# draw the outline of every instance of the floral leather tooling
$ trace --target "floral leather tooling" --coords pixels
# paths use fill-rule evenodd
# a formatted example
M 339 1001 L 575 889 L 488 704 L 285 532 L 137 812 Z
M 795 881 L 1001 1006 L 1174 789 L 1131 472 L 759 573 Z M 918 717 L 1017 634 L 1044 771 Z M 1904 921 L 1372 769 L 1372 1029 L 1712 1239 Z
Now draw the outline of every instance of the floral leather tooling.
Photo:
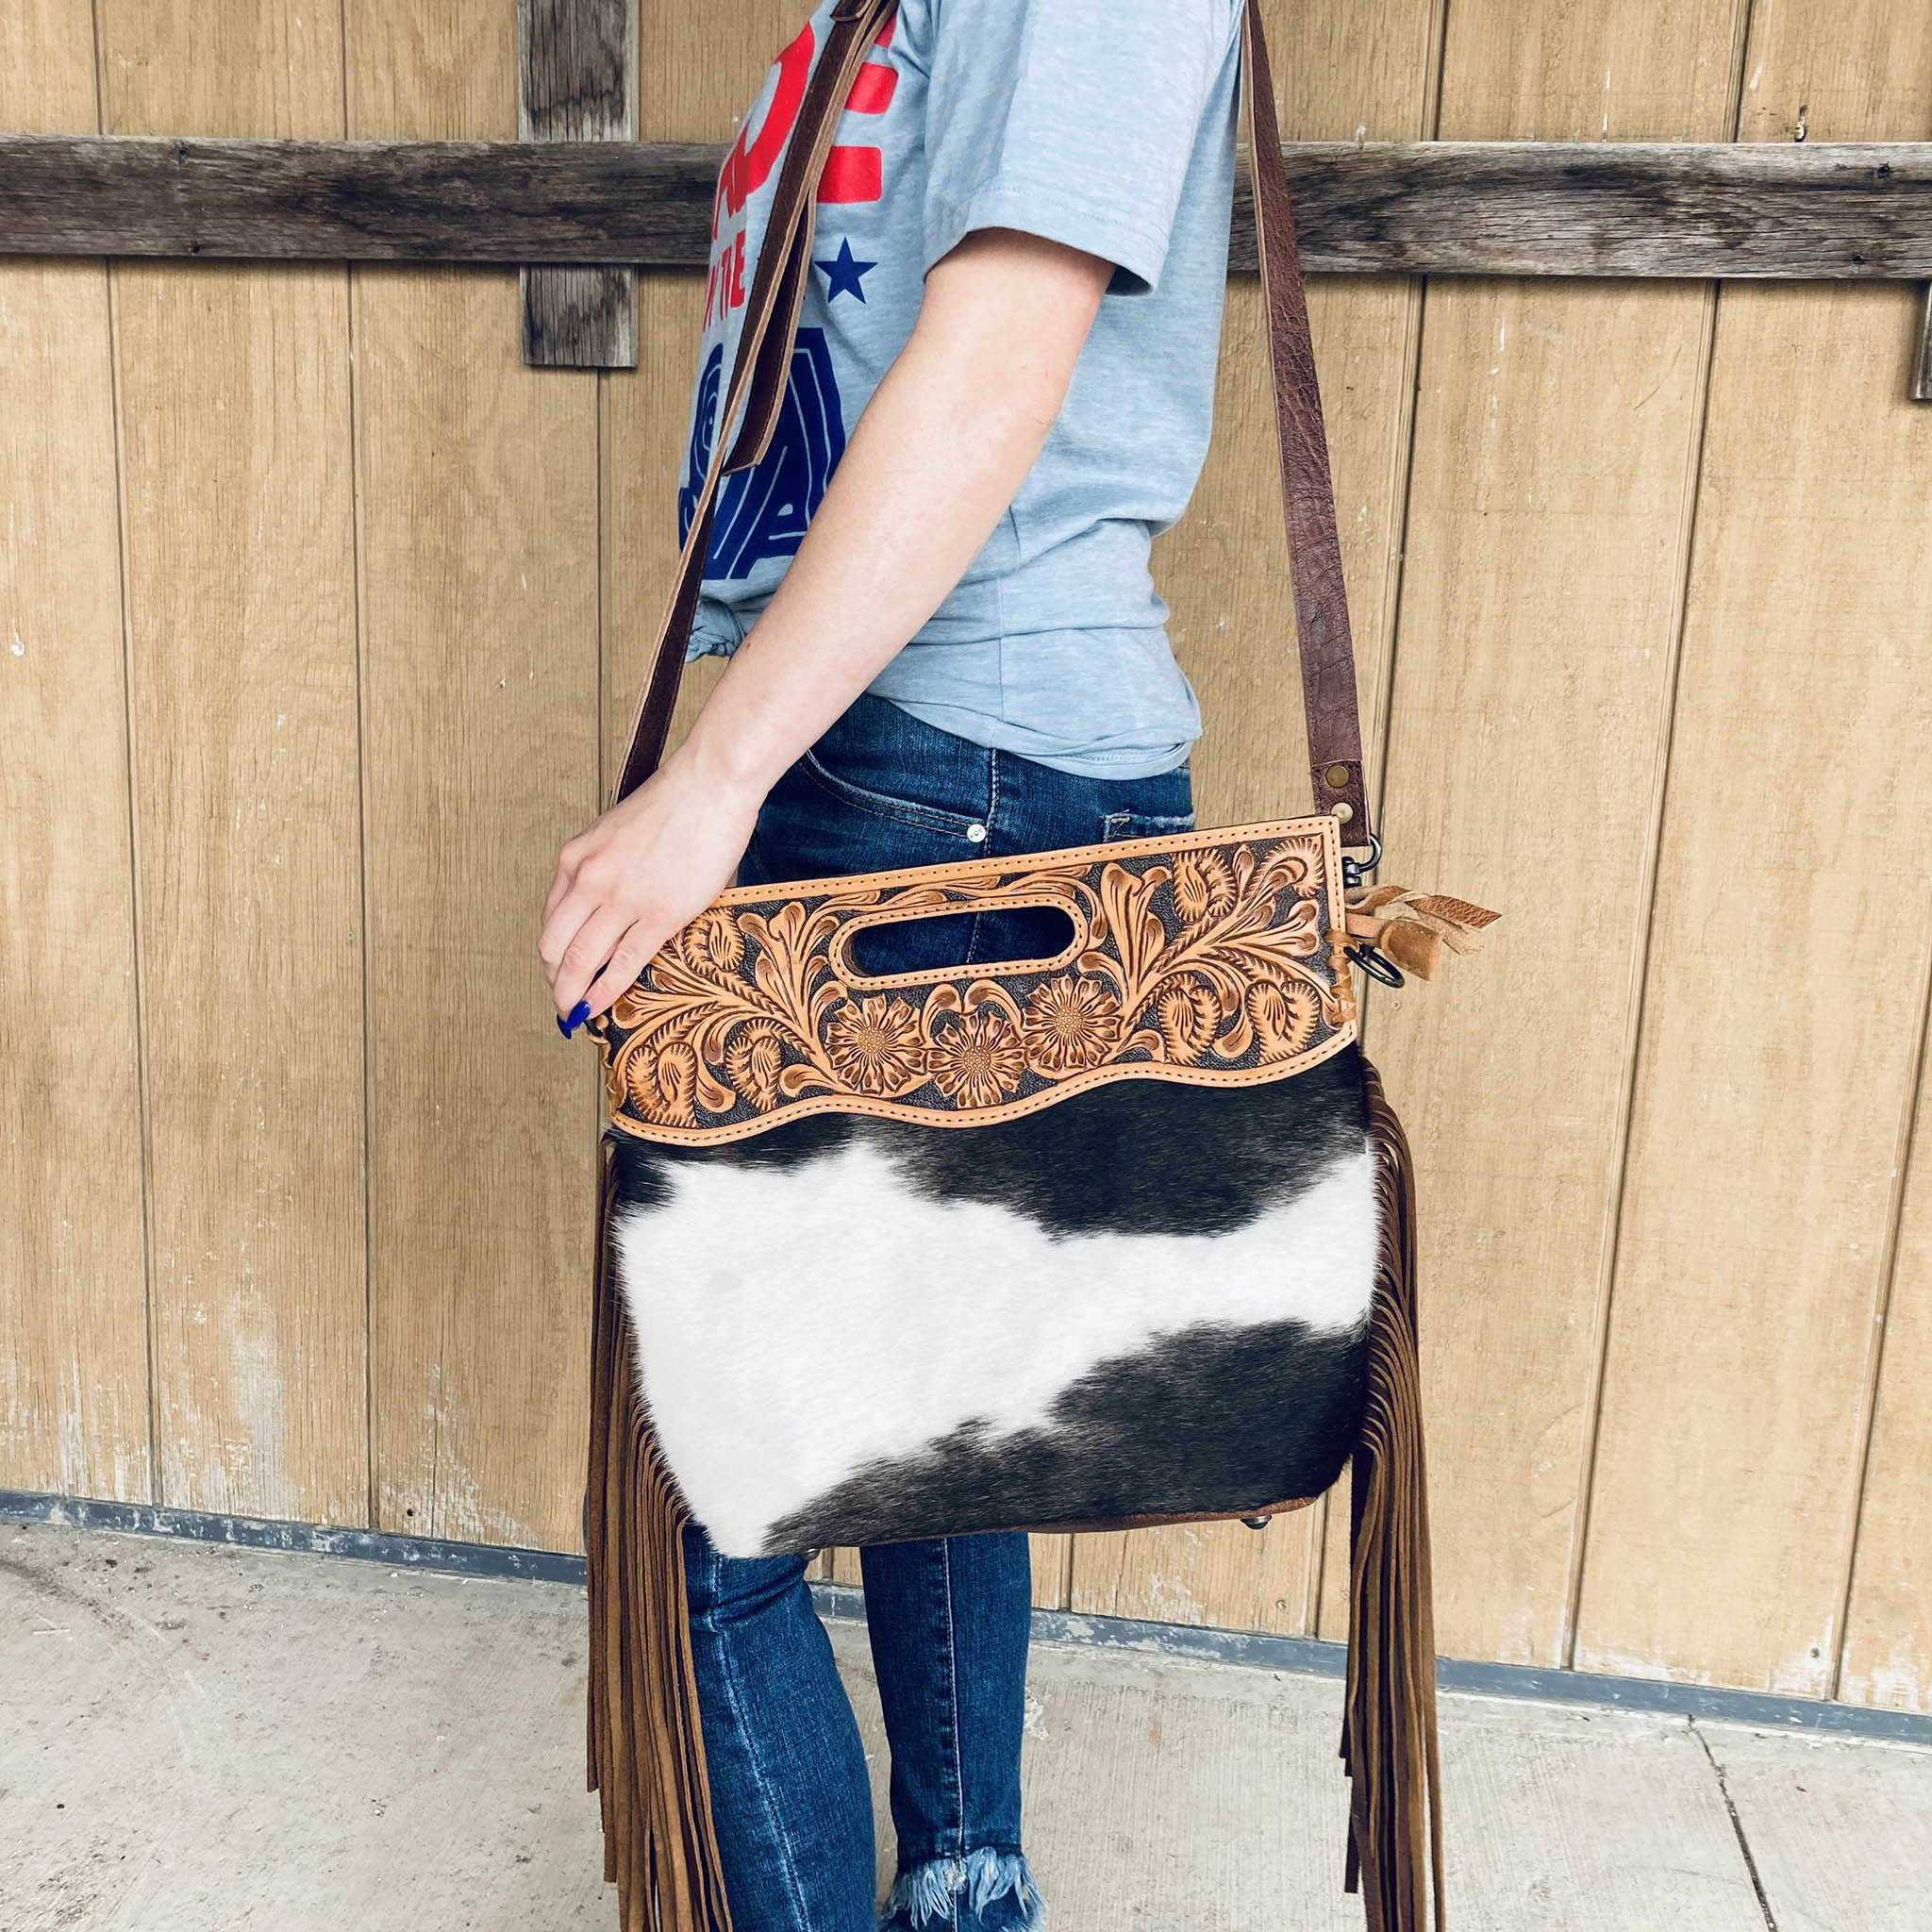
M 974 1125 L 1033 1110 L 1091 1085 L 1134 1076 L 1232 1087 L 1282 1079 L 1343 1048 L 1357 1037 L 1353 983 L 1337 952 L 1345 932 L 1336 821 L 1329 817 L 1080 848 L 1041 862 L 1021 858 L 727 891 L 675 936 L 591 1029 L 600 1039 L 614 1126 L 645 1139 L 700 1143 L 752 1135 L 789 1116 L 828 1111 L 880 1114 L 942 1125 Z M 888 922 L 1028 905 L 1063 909 L 1074 925 L 1071 942 L 1051 958 L 867 978 L 852 966 L 847 948 L 856 931 Z

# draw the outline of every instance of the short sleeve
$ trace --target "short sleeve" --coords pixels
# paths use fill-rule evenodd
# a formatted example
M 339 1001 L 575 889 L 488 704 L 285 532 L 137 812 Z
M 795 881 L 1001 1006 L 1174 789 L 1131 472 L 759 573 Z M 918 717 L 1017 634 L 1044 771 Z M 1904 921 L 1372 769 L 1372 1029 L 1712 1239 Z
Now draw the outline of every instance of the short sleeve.
M 1116 264 L 1114 292 L 1146 292 L 1157 288 L 1204 110 L 1231 47 L 1236 16 L 1232 0 L 936 0 L 927 104 L 924 266 L 927 270 L 970 232 L 988 227 L 1014 228 L 1084 250 Z

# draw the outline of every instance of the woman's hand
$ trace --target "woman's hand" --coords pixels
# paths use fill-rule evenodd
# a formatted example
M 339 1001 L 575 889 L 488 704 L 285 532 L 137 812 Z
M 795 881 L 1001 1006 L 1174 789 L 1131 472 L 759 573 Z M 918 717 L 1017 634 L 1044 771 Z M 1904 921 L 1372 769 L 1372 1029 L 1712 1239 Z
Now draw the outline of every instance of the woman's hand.
M 587 1017 L 602 1012 L 626 989 L 662 944 L 708 904 L 729 881 L 747 844 L 764 788 L 707 766 L 701 749 L 687 744 L 635 791 L 562 846 L 545 906 L 538 948 L 559 1015 L 568 1017 L 581 1001 Z

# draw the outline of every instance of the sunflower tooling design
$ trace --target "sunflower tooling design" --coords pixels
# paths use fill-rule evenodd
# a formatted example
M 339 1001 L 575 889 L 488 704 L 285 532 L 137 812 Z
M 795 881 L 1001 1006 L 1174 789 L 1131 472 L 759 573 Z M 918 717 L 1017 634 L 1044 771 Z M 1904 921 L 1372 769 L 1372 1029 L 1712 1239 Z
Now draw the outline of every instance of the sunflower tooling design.
M 593 1028 L 602 1046 L 615 1126 L 637 1137 L 685 1142 L 741 1138 L 791 1114 L 852 1110 L 961 1125 L 1034 1108 L 1097 1081 L 1137 1076 L 1230 1085 L 1281 1078 L 1340 1050 L 1355 1038 L 1352 984 L 1336 960 L 1338 871 L 1332 821 L 1311 820 L 1246 831 L 1115 844 L 1033 860 L 958 864 L 871 878 L 728 891 L 671 940 Z M 1066 912 L 1073 937 L 1052 958 L 866 979 L 850 962 L 850 940 L 869 924 L 1000 907 L 1044 906 Z

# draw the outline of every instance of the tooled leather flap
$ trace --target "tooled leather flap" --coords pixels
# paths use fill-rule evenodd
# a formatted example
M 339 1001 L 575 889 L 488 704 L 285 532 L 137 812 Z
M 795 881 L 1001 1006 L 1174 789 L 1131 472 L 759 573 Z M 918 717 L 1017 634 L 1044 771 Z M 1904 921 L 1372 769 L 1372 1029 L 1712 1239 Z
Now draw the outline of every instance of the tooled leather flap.
M 728 891 L 656 955 L 641 975 L 591 1028 L 602 1044 L 613 1125 L 643 1139 L 701 1143 L 744 1138 L 790 1117 L 830 1111 L 881 1115 L 941 1126 L 974 1126 L 1032 1111 L 1100 1083 L 1132 1077 L 1234 1087 L 1288 1078 L 1356 1040 L 1336 820 L 1325 816 L 1161 840 L 1128 841 L 1058 853 Z M 846 946 L 854 931 L 885 921 L 1042 903 L 1067 911 L 1073 940 L 1053 958 L 866 977 L 852 973 Z

